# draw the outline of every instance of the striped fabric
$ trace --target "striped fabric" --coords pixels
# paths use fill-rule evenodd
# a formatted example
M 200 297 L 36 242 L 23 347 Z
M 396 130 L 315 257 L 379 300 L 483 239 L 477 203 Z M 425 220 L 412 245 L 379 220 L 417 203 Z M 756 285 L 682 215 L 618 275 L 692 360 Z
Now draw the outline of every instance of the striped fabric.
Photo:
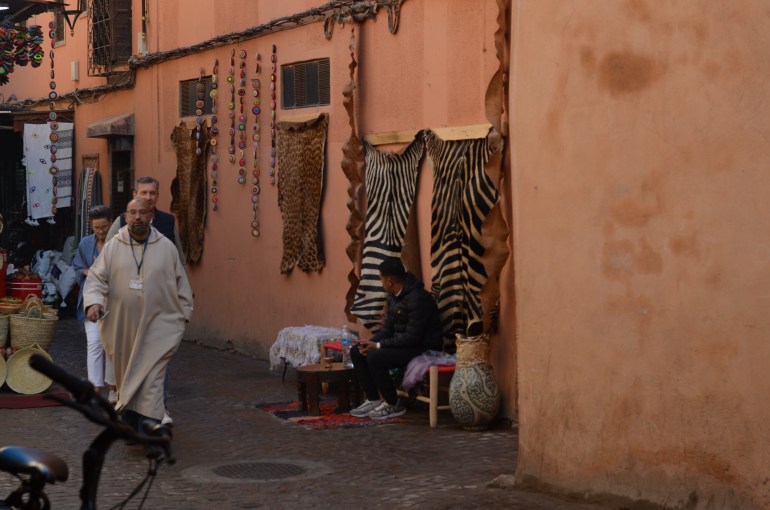
M 102 205 L 102 198 L 101 179 L 98 170 L 93 168 L 83 168 L 80 173 L 79 182 L 76 193 L 77 202 L 76 200 L 77 207 L 76 214 L 77 220 L 75 236 L 76 243 L 82 238 L 92 233 L 90 218 L 90 208 L 97 205 Z
M 493 152 L 486 138 L 470 140 L 444 141 L 428 130 L 425 137 L 427 153 L 433 164 L 434 172 L 431 231 L 431 244 L 432 292 L 437 298 L 446 344 L 454 343 L 455 333 L 464 333 L 470 322 L 481 319 L 482 314 L 479 296 L 487 277 L 481 258 L 484 253 L 481 241 L 481 227 L 485 219 L 498 200 L 498 191 L 484 169 Z
M 364 143 L 366 166 L 365 184 L 367 196 L 366 235 L 364 243 L 360 281 L 351 311 L 369 329 L 375 329 L 380 325 L 385 304 L 386 296 L 379 279 L 379 265 L 387 257 L 400 257 L 414 200 L 420 161 L 424 150 L 424 134 L 421 130 L 409 145 L 399 154 L 378 151 L 368 143 Z

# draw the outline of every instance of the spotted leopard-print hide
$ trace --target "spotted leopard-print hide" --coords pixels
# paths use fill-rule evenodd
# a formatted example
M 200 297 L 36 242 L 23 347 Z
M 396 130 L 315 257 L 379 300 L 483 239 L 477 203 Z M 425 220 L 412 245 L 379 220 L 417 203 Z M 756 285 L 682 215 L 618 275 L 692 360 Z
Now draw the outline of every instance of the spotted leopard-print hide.
M 182 123 L 173 130 L 171 137 L 172 143 L 176 153 L 177 165 L 176 177 L 171 186 L 172 193 L 171 212 L 176 216 L 179 230 L 180 241 L 187 263 L 196 264 L 201 259 L 204 243 L 204 233 L 207 204 L 206 159 L 205 155 L 209 139 L 208 129 L 202 129 L 200 145 L 202 156 L 197 155 L 196 131 Z
M 278 202 L 283 220 L 283 252 L 280 268 L 282 274 L 289 273 L 295 265 L 306 272 L 319 271 L 324 267 L 324 257 L 320 231 L 320 210 L 324 177 L 325 145 L 328 122 L 328 114 L 321 114 L 318 118 L 302 123 L 279 122 L 277 126 L 277 171 Z

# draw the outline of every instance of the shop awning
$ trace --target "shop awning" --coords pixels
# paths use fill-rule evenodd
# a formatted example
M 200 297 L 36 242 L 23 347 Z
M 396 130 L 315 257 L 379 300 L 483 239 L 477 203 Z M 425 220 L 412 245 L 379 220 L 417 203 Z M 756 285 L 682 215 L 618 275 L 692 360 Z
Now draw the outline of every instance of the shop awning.
M 134 113 L 127 113 L 105 118 L 91 124 L 87 128 L 87 137 L 94 138 L 99 137 L 106 138 L 114 136 L 134 136 L 135 132 L 135 120 Z
M 48 11 L 61 6 L 61 2 L 54 0 L 16 0 L 4 2 L 8 7 L 5 11 L 0 11 L 0 22 L 21 22 L 35 15 Z

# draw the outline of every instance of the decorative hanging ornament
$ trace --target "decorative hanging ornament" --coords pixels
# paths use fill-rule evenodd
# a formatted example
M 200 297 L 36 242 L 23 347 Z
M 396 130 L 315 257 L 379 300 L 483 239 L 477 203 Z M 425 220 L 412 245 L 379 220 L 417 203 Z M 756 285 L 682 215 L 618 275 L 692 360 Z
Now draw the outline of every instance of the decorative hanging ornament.
M 235 114 L 234 110 L 236 105 L 235 100 L 235 87 L 234 83 L 235 61 L 235 48 L 231 48 L 230 65 L 227 78 L 230 88 L 230 100 L 228 104 L 229 116 L 231 120 L 229 133 L 230 135 L 230 144 L 228 148 L 228 152 L 231 156 L 229 159 L 231 163 L 235 163 L 235 158 L 231 155 L 235 155 Z
M 50 104 L 49 125 L 50 132 L 49 139 L 51 143 L 49 145 L 51 165 L 48 170 L 52 177 L 51 182 L 51 213 L 54 217 L 57 211 L 58 197 L 58 177 L 59 169 L 54 163 L 56 160 L 56 154 L 58 149 L 56 145 L 60 138 L 58 133 L 59 125 L 56 121 L 57 117 L 55 111 L 56 106 L 54 102 L 58 96 L 54 89 L 56 89 L 56 83 L 54 79 L 55 74 L 54 69 L 54 50 L 50 49 L 51 71 L 51 79 L 49 86 L 52 92 L 49 93 Z M 54 20 L 49 23 L 49 35 L 51 39 L 51 47 L 54 47 L 56 35 L 56 26 Z
M 239 169 L 237 181 L 242 185 L 246 183 L 246 168 L 245 170 L 246 160 L 244 157 L 244 150 L 246 147 L 245 137 L 246 123 L 246 116 L 244 110 L 245 97 L 246 91 L 246 63 L 247 51 L 241 48 L 239 55 L 240 60 L 239 65 L 240 70 L 239 75 L 240 78 L 237 91 L 239 106 L 239 113 L 237 126 L 239 143 L 238 144 L 240 158 L 238 159 Z
M 261 81 L 258 77 L 261 73 L 260 58 L 258 51 L 255 56 L 255 74 L 257 78 L 251 79 L 253 103 L 252 112 L 254 115 L 253 133 L 252 137 L 254 150 L 253 155 L 251 196 L 252 208 L 252 216 L 250 224 L 250 230 L 252 237 L 256 238 L 260 237 L 259 209 L 259 196 L 260 190 L 259 179 L 260 175 L 259 160 L 259 132 L 260 128 L 259 121 L 260 107 L 259 109 Z
M 218 85 L 218 58 L 215 61 L 212 72 L 210 97 L 212 102 L 211 131 L 212 137 L 210 143 L 210 173 L 211 181 L 210 185 L 211 197 L 211 205 L 212 211 L 218 211 L 217 184 L 218 158 L 216 154 L 218 142 L 219 129 L 216 125 L 218 121 L 217 114 L 217 101 L 218 95 L 217 91 Z
M 275 44 L 273 44 L 271 57 L 272 67 L 271 66 L 272 72 L 270 77 L 271 83 L 271 146 L 272 152 L 274 152 L 276 145 L 275 120 L 276 112 L 276 105 L 275 100 L 276 96 L 275 92 L 277 80 L 277 48 Z M 270 163 L 270 168 L 269 173 L 271 185 L 275 185 L 276 180 L 275 177 L 275 158 L 272 156 Z
M 200 68 L 198 82 L 196 86 L 197 97 L 196 104 L 196 155 L 199 157 L 203 155 L 203 149 L 201 148 L 201 144 L 203 120 L 202 116 L 204 112 L 206 92 L 206 88 L 203 79 L 205 72 L 205 68 Z
M 0 86 L 7 84 L 9 80 L 9 75 L 13 72 L 16 65 L 23 66 L 31 65 L 34 69 L 41 65 L 45 55 L 43 47 L 45 38 L 41 27 L 37 25 L 32 25 L 25 27 L 18 24 L 5 23 L 0 23 Z M 56 32 L 49 30 L 49 37 L 54 32 L 53 38 Z M 51 45 L 53 49 L 53 39 Z M 51 80 L 55 76 L 51 75 Z

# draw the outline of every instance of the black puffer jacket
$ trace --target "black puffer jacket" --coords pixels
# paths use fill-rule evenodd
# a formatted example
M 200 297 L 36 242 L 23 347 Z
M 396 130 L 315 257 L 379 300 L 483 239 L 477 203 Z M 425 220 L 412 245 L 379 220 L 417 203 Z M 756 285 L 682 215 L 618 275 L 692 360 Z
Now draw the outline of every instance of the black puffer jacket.
M 382 348 L 395 348 L 416 347 L 426 349 L 440 350 L 443 343 L 438 309 L 435 301 L 431 294 L 424 288 L 423 282 L 419 280 L 411 273 L 407 273 L 403 288 L 398 296 L 389 294 L 387 298 L 388 311 L 383 328 L 375 334 L 372 340 L 381 343 Z

